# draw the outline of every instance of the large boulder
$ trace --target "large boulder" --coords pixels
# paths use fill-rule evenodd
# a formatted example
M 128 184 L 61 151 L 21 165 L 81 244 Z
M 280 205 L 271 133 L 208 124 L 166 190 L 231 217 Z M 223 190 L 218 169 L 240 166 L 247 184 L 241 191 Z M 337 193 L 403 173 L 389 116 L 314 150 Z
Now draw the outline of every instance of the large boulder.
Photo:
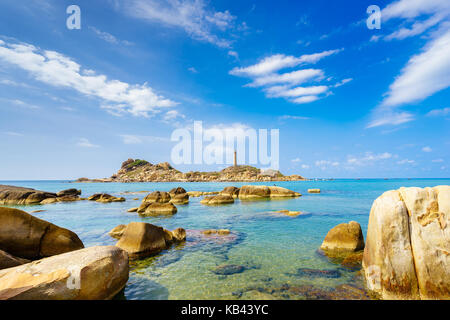
M 121 202 L 123 202 L 127 200 L 123 197 L 116 197 L 108 194 L 102 193 L 98 193 L 100 194 L 95 194 L 89 197 L 88 198 L 89 201 L 94 201 L 102 203 Z
M 176 241 L 182 241 L 186 239 L 186 233 L 184 229 L 180 228 L 173 231 L 169 231 L 162 228 L 148 223 L 138 222 L 130 222 L 123 231 L 123 233 L 116 245 L 118 247 L 128 252 L 130 259 L 138 259 L 155 254 L 167 248 L 172 243 Z
M 178 188 L 174 188 L 169 191 L 169 193 L 172 197 L 179 194 L 184 194 L 188 192 L 183 188 L 181 187 L 176 187 Z
M 163 203 L 156 202 L 149 204 L 145 209 L 145 210 L 138 209 L 138 213 L 143 216 L 149 216 L 168 215 L 172 215 L 177 213 L 177 207 L 171 203 Z
M 275 186 L 269 186 L 270 193 L 270 197 L 273 198 L 278 198 L 293 197 L 297 197 L 301 196 L 301 194 L 293 191 L 286 188 Z
M 81 190 L 78 190 L 74 188 L 69 189 L 63 190 L 57 193 L 57 197 L 71 196 L 76 197 L 80 195 L 81 195 Z
M 173 194 L 171 199 L 170 202 L 174 204 L 188 204 L 189 202 L 189 195 L 186 193 L 180 193 L 178 194 Z
M 384 193 L 374 201 L 370 214 L 366 243 L 363 259 L 363 266 L 368 288 L 384 299 L 450 299 L 450 186 L 439 186 L 432 188 L 402 188 Z
M 51 198 L 56 198 L 56 194 L 48 192 L 36 190 L 31 188 L 18 187 L 14 186 L 4 185 L 0 185 L 0 204 L 7 205 L 19 205 L 40 204 L 43 200 Z
M 249 185 L 240 187 L 239 196 L 240 199 L 249 199 L 247 200 L 256 199 L 278 198 L 295 197 L 301 196 L 301 194 L 285 188 L 276 186 Z
M 97 246 L 58 255 L 12 268 L 0 270 L 0 300 L 10 299 L 21 300 L 90 300 L 111 299 L 124 288 L 127 282 L 129 273 L 128 255 L 125 251 L 113 246 Z
M 226 187 L 218 194 L 223 195 L 230 196 L 234 198 L 237 198 L 239 195 L 239 191 L 240 189 L 236 187 L 232 186 L 228 187 Z
M 30 262 L 29 260 L 20 258 L 13 256 L 6 252 L 2 250 L 0 250 L 0 270 L 3 269 L 9 268 L 24 264 Z
M 234 199 L 232 196 L 226 195 L 218 195 L 214 196 L 207 196 L 203 198 L 200 202 L 201 204 L 210 205 L 216 205 L 229 204 L 234 203 Z
M 269 198 L 270 196 L 270 190 L 268 186 L 251 185 L 241 186 L 239 193 L 239 199 L 258 199 Z
M 154 191 L 146 196 L 143 200 L 137 212 L 141 213 L 145 212 L 147 207 L 154 203 L 167 203 L 171 200 L 171 196 L 168 192 Z
M 326 236 L 320 248 L 325 251 L 329 252 L 344 253 L 349 253 L 359 251 L 364 249 L 364 240 L 363 235 L 360 224 L 354 221 L 350 221 L 349 223 L 343 223 L 336 226 L 329 231 Z
M 15 256 L 28 259 L 38 259 L 84 248 L 83 244 L 76 234 L 68 229 L 62 228 L 48 222 L 35 217 L 23 211 L 12 208 L 0 207 L 0 249 L 5 251 Z

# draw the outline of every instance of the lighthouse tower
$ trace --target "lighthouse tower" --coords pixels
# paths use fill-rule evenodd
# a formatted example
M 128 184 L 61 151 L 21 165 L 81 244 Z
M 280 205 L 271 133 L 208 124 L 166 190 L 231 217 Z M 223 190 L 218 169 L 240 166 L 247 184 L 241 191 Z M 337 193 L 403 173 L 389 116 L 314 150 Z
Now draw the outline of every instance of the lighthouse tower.
M 237 153 L 235 149 L 234 154 L 234 167 L 238 166 L 237 165 Z

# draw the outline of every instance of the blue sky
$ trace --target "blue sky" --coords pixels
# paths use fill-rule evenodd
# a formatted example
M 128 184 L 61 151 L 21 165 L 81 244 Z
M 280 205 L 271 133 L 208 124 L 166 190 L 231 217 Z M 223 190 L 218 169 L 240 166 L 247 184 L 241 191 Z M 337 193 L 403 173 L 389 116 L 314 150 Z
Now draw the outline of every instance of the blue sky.
M 362 178 L 409 177 L 450 177 L 450 89 L 450 6 L 447 0 L 353 1 L 179 1 L 129 0 L 70 1 L 4 0 L 0 4 L 0 170 L 0 180 L 59 179 L 106 177 L 117 171 L 122 161 L 130 157 L 145 159 L 153 163 L 169 161 L 172 147 L 171 134 L 177 128 L 191 126 L 194 121 L 202 121 L 205 128 L 280 129 L 280 170 L 286 174 L 296 173 L 308 177 Z M 81 9 L 81 30 L 68 30 L 66 7 L 76 3 Z M 373 4 L 381 8 L 381 29 L 369 29 L 366 24 L 368 6 Z M 177 165 L 181 171 L 221 169 L 221 165 Z

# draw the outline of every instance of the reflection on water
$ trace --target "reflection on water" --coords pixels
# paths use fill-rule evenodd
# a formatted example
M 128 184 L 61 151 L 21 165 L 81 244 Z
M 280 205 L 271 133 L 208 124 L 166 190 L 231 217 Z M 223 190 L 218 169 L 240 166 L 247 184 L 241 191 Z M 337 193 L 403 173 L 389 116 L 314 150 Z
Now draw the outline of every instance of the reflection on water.
M 171 217 L 141 217 L 135 213 L 128 213 L 127 209 L 138 206 L 145 194 L 138 191 L 167 191 L 180 185 L 189 191 L 217 191 L 232 185 L 239 187 L 245 183 L 99 183 L 73 184 L 58 181 L 4 182 L 0 183 L 29 187 L 53 192 L 73 187 L 81 189 L 83 197 L 102 192 L 125 197 L 127 202 L 105 204 L 85 201 L 19 208 L 29 212 L 35 210 L 44 210 L 33 215 L 72 230 L 78 234 L 86 246 L 101 245 L 113 245 L 117 242 L 106 234 L 115 226 L 135 221 L 144 221 L 172 230 L 180 226 L 187 230 L 187 242 L 173 246 L 153 257 L 131 263 L 129 280 L 122 297 L 128 299 L 341 299 L 367 299 L 358 269 L 345 268 L 318 254 L 317 250 L 328 231 L 337 224 L 353 220 L 360 223 L 364 233 L 367 229 L 368 216 L 373 200 L 387 190 L 396 189 L 402 186 L 416 186 L 421 187 L 448 184 L 449 180 L 393 180 L 352 180 L 277 182 L 278 186 L 282 186 L 304 194 L 300 198 L 265 201 L 239 201 L 227 206 L 205 206 L 200 204 L 201 197 L 191 197 L 189 205 L 177 205 L 178 213 Z M 201 234 L 203 229 L 229 229 L 231 233 L 225 236 Z M 300 211 L 307 214 L 293 217 L 274 212 L 280 210 Z M 321 188 L 322 194 L 307 194 L 308 188 Z

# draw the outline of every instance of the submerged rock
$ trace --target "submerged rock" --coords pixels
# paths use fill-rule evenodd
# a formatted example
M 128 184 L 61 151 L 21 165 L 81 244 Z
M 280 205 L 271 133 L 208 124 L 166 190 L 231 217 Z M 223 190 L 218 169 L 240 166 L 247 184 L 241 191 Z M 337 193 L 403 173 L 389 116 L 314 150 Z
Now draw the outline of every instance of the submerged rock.
M 18 257 L 30 259 L 38 259 L 84 248 L 84 246 L 82 242 L 75 233 L 67 229 L 62 228 L 48 222 L 35 217 L 23 211 L 12 208 L 0 207 L 0 249 Z
M 370 213 L 366 244 L 363 260 L 363 266 L 367 285 L 370 290 L 384 299 L 450 299 L 450 186 L 438 186 L 431 188 L 404 188 L 385 192 L 374 201 Z
M 305 268 L 299 268 L 296 274 L 291 274 L 299 277 L 320 278 L 337 278 L 341 277 L 341 272 L 338 270 L 332 270 L 334 269 L 326 270 L 315 269 Z
M 219 265 L 221 266 L 217 266 L 212 272 L 218 275 L 230 275 L 244 272 L 246 269 L 246 267 L 239 265 Z
M 29 300 L 92 300 L 111 299 L 124 288 L 127 282 L 129 269 L 128 256 L 125 251 L 113 246 L 97 246 L 58 255 L 12 268 L 0 270 L 0 300 L 10 299 Z
M 210 229 L 202 231 L 203 234 L 208 235 L 228 235 L 230 234 L 230 230 L 226 229 Z

